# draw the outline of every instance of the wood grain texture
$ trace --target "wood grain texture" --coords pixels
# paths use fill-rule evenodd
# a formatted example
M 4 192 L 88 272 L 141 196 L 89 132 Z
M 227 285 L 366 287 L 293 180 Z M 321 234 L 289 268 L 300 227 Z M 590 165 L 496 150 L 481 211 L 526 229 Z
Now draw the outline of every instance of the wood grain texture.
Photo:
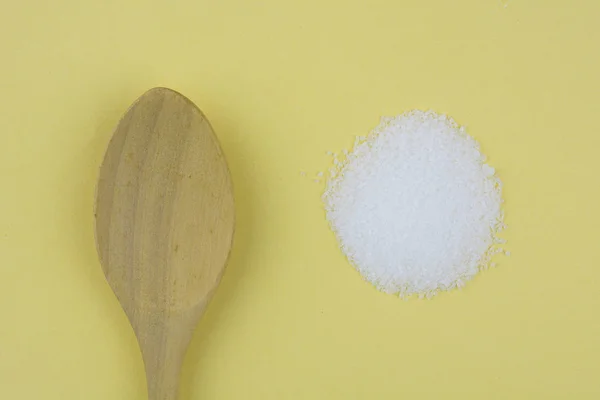
M 229 170 L 208 120 L 192 102 L 177 92 L 164 88 L 155 88 L 141 96 L 130 108 L 118 125 L 107 149 L 98 180 L 95 215 L 97 249 L 105 275 L 129 319 L 139 342 L 145 365 L 150 400 L 176 400 L 181 365 L 193 331 L 221 278 L 231 247 L 234 229 L 234 202 Z

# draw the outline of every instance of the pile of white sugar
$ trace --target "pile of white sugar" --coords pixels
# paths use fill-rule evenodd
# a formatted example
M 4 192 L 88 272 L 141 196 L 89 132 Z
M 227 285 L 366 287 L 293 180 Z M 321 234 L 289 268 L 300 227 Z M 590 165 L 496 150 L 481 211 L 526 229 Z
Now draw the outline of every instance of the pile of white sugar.
M 460 287 L 481 269 L 487 267 L 493 254 L 502 251 L 493 245 L 504 242 L 496 236 L 503 226 L 501 183 L 493 168 L 487 164 L 477 142 L 449 117 L 432 112 L 412 111 L 393 118 L 383 118 L 381 124 L 366 138 L 358 138 L 353 150 L 342 159 L 335 158 L 323 198 L 328 220 L 346 256 L 364 278 L 383 291 L 408 296 L 415 294 L 430 297 L 439 291 Z

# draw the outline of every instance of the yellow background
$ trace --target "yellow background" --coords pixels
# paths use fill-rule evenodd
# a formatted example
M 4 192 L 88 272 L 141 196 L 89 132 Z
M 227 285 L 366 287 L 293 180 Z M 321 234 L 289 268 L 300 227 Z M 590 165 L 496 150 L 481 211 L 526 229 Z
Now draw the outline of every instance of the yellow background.
M 130 103 L 144 91 L 159 84 L 177 89 L 195 101 L 211 120 L 229 162 L 236 190 L 237 232 L 232 258 L 220 287 L 192 342 L 183 370 L 181 399 L 600 399 L 600 182 L 600 52 L 599 1 L 531 0 L 381 0 L 359 1 L 326 0 L 104 1 L 4 1 L 0 21 L 0 399 L 145 400 L 146 393 L 142 361 L 129 324 L 101 273 L 94 246 L 92 211 L 96 174 L 112 130 Z M 324 185 L 312 182 L 312 175 L 330 166 L 326 151 L 342 149 L 377 125 L 380 115 L 394 115 L 413 108 L 430 108 L 454 116 L 479 142 L 504 181 L 510 257 L 497 257 L 498 268 L 481 273 L 464 290 L 443 294 L 429 301 L 403 301 L 372 289 L 345 261 L 326 223 L 319 198 Z

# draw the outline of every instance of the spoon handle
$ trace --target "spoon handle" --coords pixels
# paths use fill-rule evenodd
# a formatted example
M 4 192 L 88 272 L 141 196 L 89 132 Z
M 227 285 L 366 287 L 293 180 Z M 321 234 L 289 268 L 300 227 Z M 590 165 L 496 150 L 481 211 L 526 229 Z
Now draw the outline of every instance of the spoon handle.
M 140 345 L 146 372 L 148 395 L 148 400 L 176 400 L 178 392 L 180 373 L 186 350 L 192 336 L 192 330 L 189 324 L 181 323 L 181 321 L 174 321 L 170 318 L 155 318 L 134 327 Z
M 175 343 L 175 347 L 171 344 L 167 342 L 162 346 L 156 348 L 151 351 L 146 351 L 143 353 L 146 372 L 148 395 L 148 400 L 176 400 L 179 386 L 179 379 L 184 352 Z

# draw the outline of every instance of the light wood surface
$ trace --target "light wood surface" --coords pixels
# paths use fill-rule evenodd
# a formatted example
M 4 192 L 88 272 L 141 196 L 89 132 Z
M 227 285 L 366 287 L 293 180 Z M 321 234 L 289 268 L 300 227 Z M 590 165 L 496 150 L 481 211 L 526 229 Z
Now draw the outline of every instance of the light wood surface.
M 145 366 L 150 400 L 176 400 L 181 363 L 193 331 L 221 278 L 231 247 L 234 229 L 234 205 L 231 181 L 227 165 L 211 126 L 200 110 L 189 100 L 177 92 L 164 88 L 155 88 L 142 95 L 131 107 L 119 123 L 109 144 L 99 175 L 96 203 L 96 241 L 101 264 L 107 279 L 128 317 L 139 342 Z

